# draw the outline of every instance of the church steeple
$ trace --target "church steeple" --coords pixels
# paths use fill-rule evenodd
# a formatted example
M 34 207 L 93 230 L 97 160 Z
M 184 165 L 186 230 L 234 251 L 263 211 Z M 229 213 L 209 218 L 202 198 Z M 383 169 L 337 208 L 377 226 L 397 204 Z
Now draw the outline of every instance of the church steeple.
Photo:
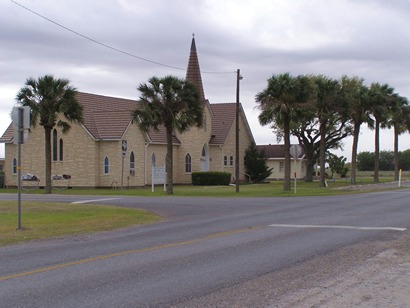
M 204 92 L 201 75 L 199 63 L 196 49 L 195 38 L 193 34 L 191 45 L 190 53 L 186 75 L 186 79 L 194 84 L 199 92 L 201 102 L 205 102 L 205 97 Z

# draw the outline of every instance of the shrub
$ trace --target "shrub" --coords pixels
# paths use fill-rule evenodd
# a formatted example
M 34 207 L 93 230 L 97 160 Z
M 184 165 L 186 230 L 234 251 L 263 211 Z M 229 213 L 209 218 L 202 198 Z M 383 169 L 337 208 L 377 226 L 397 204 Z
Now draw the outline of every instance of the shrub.
M 195 185 L 229 185 L 231 180 L 231 174 L 226 172 L 193 172 L 191 176 L 192 176 L 192 184 Z
M 4 179 L 5 175 L 3 171 L 0 171 L 0 188 L 4 188 Z

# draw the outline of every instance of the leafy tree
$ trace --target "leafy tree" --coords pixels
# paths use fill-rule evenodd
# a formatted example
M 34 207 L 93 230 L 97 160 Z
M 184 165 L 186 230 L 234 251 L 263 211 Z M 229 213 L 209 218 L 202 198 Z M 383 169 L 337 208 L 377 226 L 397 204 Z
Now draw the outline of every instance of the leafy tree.
M 341 99 L 341 90 L 340 83 L 336 80 L 320 75 L 311 77 L 315 85 L 315 100 L 314 98 L 316 114 L 319 124 L 319 132 L 320 136 L 319 147 L 319 158 L 320 170 L 325 170 L 326 156 L 327 145 L 326 138 L 329 132 L 335 132 L 334 126 L 339 122 L 343 122 L 343 118 L 346 118 L 345 114 L 347 110 L 343 103 L 346 102 Z M 325 172 L 320 172 L 320 187 L 326 187 L 325 178 Z
M 268 178 L 272 173 L 273 168 L 269 168 L 267 165 L 267 159 L 266 154 L 264 150 L 260 151 L 256 148 L 255 144 L 252 143 L 245 152 L 245 157 L 244 161 L 246 173 L 250 176 L 250 180 L 254 182 L 261 182 Z
M 394 169 L 394 152 L 390 151 L 380 151 L 380 170 L 387 171 L 393 171 Z
M 398 167 L 404 171 L 409 171 L 410 169 L 410 149 L 400 152 L 399 153 L 399 165 Z M 396 165 L 395 166 L 396 168 Z
M 374 153 L 366 151 L 364 152 L 362 152 L 358 153 L 357 158 L 357 169 L 360 171 L 373 171 L 374 169 Z
M 69 122 L 83 123 L 83 108 L 76 99 L 76 89 L 69 85 L 69 80 L 65 79 L 56 79 L 51 75 L 46 75 L 37 79 L 31 78 L 27 79 L 24 86 L 20 90 L 17 95 L 17 99 L 18 103 L 24 106 L 29 106 L 31 109 L 31 125 L 35 126 L 39 119 L 39 124 L 44 127 L 45 149 L 45 194 L 51 193 L 51 132 L 55 126 L 62 128 L 62 132 L 65 133 L 71 128 Z
M 349 167 L 346 163 L 347 158 L 342 156 L 340 157 L 334 154 L 330 153 L 328 153 L 327 161 L 329 165 L 329 167 L 332 173 L 331 176 L 332 178 L 334 173 L 338 174 L 341 178 L 342 178 L 346 177 L 348 172 L 350 171 Z
M 284 74 L 274 75 L 268 79 L 268 83 L 267 87 L 256 95 L 256 102 L 259 103 L 259 108 L 261 112 L 258 117 L 260 124 L 265 125 L 271 124 L 277 122 L 282 123 L 283 127 L 285 161 L 284 190 L 286 191 L 290 191 L 290 128 L 291 118 L 295 115 L 297 111 L 302 109 L 304 105 L 310 102 L 312 90 L 309 78 L 300 75 L 296 77 L 291 76 L 288 72 Z
M 173 76 L 167 76 L 163 78 L 153 77 L 149 79 L 148 84 L 140 84 L 138 88 L 141 94 L 140 99 L 141 101 L 139 106 L 133 113 L 133 120 L 137 122 L 139 126 L 143 131 L 148 131 L 150 127 L 158 131 L 161 126 L 165 127 L 166 132 L 167 146 L 166 164 L 167 174 L 167 194 L 173 194 L 173 146 L 172 142 L 173 136 L 173 132 L 176 130 L 181 133 L 193 126 L 201 127 L 203 119 L 203 110 L 198 91 L 194 85 L 190 82 Z

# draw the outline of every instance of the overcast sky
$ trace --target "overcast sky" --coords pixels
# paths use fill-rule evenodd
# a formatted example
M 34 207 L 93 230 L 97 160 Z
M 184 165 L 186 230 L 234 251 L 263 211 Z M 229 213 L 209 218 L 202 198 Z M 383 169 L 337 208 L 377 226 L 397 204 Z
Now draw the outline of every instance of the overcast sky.
M 212 103 L 236 102 L 236 70 L 241 69 L 240 99 L 257 144 L 276 144 L 276 138 L 269 128 L 260 126 L 257 119 L 259 112 L 255 107 L 255 95 L 266 87 L 268 78 L 274 74 L 289 72 L 294 75 L 303 74 L 322 74 L 337 79 L 343 75 L 363 77 L 368 85 L 373 82 L 388 83 L 399 94 L 410 98 L 410 85 L 408 77 L 410 69 L 410 0 L 400 0 L 217 0 L 15 0 L 0 0 L 0 135 L 4 132 L 10 122 L 10 112 L 15 103 L 15 96 L 28 77 L 38 77 L 51 74 L 58 78 L 67 78 L 79 91 L 138 100 L 137 86 L 153 76 L 175 75 L 184 78 L 193 32 L 195 36 L 206 98 Z M 359 151 L 374 151 L 373 132 L 364 130 L 359 140 Z M 382 133 L 381 150 L 393 150 L 393 132 L 385 129 Z M 400 150 L 410 149 L 410 136 L 406 134 L 400 137 Z M 336 153 L 350 158 L 351 142 L 349 138 L 345 143 L 344 150 Z M 56 23 L 100 43 L 96 43 L 56 25 Z M 0 157 L 4 157 L 4 147 L 0 145 Z M 140 58 L 163 64 L 159 65 L 139 59 Z M 102 43 L 125 53 L 104 47 Z

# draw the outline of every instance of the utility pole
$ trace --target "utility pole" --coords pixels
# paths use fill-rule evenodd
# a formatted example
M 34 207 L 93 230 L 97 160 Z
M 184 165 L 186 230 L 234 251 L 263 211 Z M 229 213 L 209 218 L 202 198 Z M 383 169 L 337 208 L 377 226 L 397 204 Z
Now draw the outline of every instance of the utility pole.
M 237 69 L 237 75 L 236 96 L 236 144 L 236 148 L 235 169 L 235 180 L 236 192 L 239 192 L 239 141 L 239 98 L 240 80 L 242 80 L 242 76 L 240 74 L 240 69 Z

